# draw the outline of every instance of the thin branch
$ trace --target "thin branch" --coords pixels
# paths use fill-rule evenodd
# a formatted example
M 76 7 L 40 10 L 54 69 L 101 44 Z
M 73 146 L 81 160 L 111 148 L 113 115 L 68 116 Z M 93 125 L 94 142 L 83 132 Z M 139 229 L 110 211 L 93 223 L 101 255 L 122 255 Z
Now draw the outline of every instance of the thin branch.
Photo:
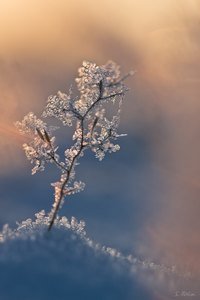
M 116 82 L 109 84 L 108 87 L 117 85 L 122 82 L 124 81 L 129 77 L 134 75 L 137 71 L 131 71 L 126 74 Z
M 51 143 L 50 138 L 47 132 L 46 131 L 45 129 L 44 132 L 45 138 L 47 142 L 51 147 Z
M 87 116 L 92 109 L 96 106 L 98 102 L 102 100 L 106 100 L 112 98 L 116 96 L 120 96 L 124 95 L 125 91 L 119 92 L 103 97 L 103 93 L 104 91 L 103 86 L 103 82 L 102 79 L 99 83 L 99 93 L 98 97 L 95 102 L 93 102 L 82 117 L 79 113 L 77 116 L 80 119 L 81 125 L 80 124 L 81 130 L 81 137 L 80 146 L 78 152 L 74 156 L 71 162 L 70 167 L 66 170 L 65 168 L 66 174 L 66 178 L 63 182 L 61 187 L 60 194 L 58 201 L 56 201 L 56 205 L 54 209 L 53 214 L 49 223 L 48 230 L 49 231 L 50 231 L 54 223 L 61 204 L 63 199 L 67 194 L 64 190 L 70 179 L 71 173 L 74 167 L 76 160 L 80 155 L 84 148 L 85 148 L 89 145 L 84 143 L 84 122 Z M 93 126 L 91 130 L 91 134 L 93 134 L 94 129 L 98 121 L 98 120 L 97 116 L 94 120 Z M 103 141 L 104 142 L 111 137 L 111 130 L 102 142 L 103 145 Z M 121 79 L 118 83 L 121 81 L 125 80 L 129 75 L 130 77 L 130 73 L 129 73 Z M 60 165 L 55 159 L 55 163 L 60 166 Z
M 92 103 L 92 104 L 85 113 L 83 117 L 84 120 L 85 118 L 91 110 L 95 107 L 98 102 L 102 100 L 106 100 L 110 98 L 112 98 L 116 96 L 120 96 L 124 95 L 125 91 L 116 93 L 103 97 L 102 96 L 102 92 L 100 92 L 98 97 L 96 101 Z
M 73 158 L 70 166 L 68 170 L 67 171 L 67 176 L 65 180 L 62 185 L 60 193 L 60 196 L 56 204 L 56 206 L 53 213 L 51 220 L 48 227 L 48 231 L 50 231 L 53 225 L 60 207 L 62 200 L 65 195 L 64 191 L 65 187 L 67 184 L 70 178 L 71 173 L 73 169 L 76 159 L 78 158 L 82 151 L 84 147 L 84 143 L 83 145 L 84 139 L 84 131 L 83 120 L 81 120 L 81 128 L 82 132 L 81 137 L 81 142 L 80 147 L 77 153 Z
M 93 137 L 93 133 L 96 126 L 99 118 L 96 116 L 93 123 L 90 134 L 91 139 Z
M 49 158 L 52 159 L 55 164 L 64 171 L 67 172 L 68 170 L 60 163 L 56 160 L 54 155 L 55 153 L 52 154 L 50 153 L 47 154 L 51 157 Z
M 77 82 L 77 87 L 80 92 L 80 97 L 82 97 L 82 92 L 84 97 L 76 100 L 71 98 L 71 91 L 70 98 L 65 99 L 60 97 L 59 93 L 55 96 L 49 96 L 46 108 L 42 117 L 53 116 L 63 122 L 63 125 L 70 125 L 75 118 L 77 123 L 77 128 L 73 137 L 76 139 L 74 146 L 66 150 L 66 162 L 61 162 L 57 153 L 57 149 L 54 144 L 54 139 L 46 130 L 46 123 L 39 119 L 32 113 L 25 116 L 21 123 L 17 121 L 16 126 L 19 128 L 20 132 L 29 133 L 33 139 L 30 145 L 24 144 L 24 149 L 28 160 L 35 164 L 32 174 L 39 170 L 44 170 L 43 164 L 46 162 L 54 163 L 61 171 L 62 175 L 60 181 L 56 186 L 55 191 L 55 200 L 49 218 L 49 222 L 48 231 L 50 231 L 55 221 L 63 199 L 69 194 L 82 189 L 81 182 L 70 186 L 74 180 L 76 163 L 86 149 L 91 148 L 96 153 L 96 157 L 101 160 L 108 150 L 115 151 L 114 145 L 110 143 L 110 139 L 117 137 L 117 132 L 118 120 L 113 119 L 108 125 L 101 105 L 108 100 L 115 100 L 115 97 L 119 96 L 119 106 L 118 115 L 120 111 L 120 106 L 124 95 L 127 90 L 122 83 L 125 79 L 134 74 L 130 72 L 121 78 L 116 80 L 115 73 L 118 67 L 114 65 L 110 72 L 109 68 L 96 68 L 96 65 L 91 63 L 87 63 L 82 66 L 90 69 L 83 74 L 81 73 Z M 95 83 L 99 76 L 102 78 L 97 85 Z M 94 80 L 89 80 L 92 75 Z M 79 106 L 76 108 L 76 103 Z M 103 151 L 100 154 L 99 150 Z
M 110 98 L 112 98 L 116 96 L 120 96 L 124 95 L 125 91 L 121 92 L 120 92 L 106 96 L 101 98 L 100 100 L 106 100 Z
M 43 135 L 39 129 L 40 128 L 36 128 L 36 130 L 38 134 L 38 136 L 39 136 L 41 140 L 45 141 L 45 140 Z

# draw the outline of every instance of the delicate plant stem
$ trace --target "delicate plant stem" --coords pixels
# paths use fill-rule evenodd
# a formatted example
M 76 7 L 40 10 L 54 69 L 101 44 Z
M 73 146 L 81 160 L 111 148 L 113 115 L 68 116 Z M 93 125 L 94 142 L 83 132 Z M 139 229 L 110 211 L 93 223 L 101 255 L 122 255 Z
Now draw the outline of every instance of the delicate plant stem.
M 68 95 L 59 91 L 56 95 L 52 95 L 48 97 L 46 107 L 42 114 L 42 118 L 53 117 L 61 121 L 64 126 L 72 126 L 75 122 L 76 128 L 72 139 L 76 141 L 71 147 L 65 150 L 65 161 L 60 161 L 57 151 L 58 147 L 55 144 L 55 138 L 51 132 L 58 128 L 54 126 L 49 126 L 42 120 L 37 118 L 35 114 L 31 112 L 27 114 L 21 122 L 15 122 L 20 133 L 31 136 L 32 140 L 27 144 L 22 145 L 28 160 L 35 166 L 32 169 L 32 175 L 39 171 L 44 171 L 46 163 L 52 163 L 61 170 L 61 176 L 59 181 L 52 184 L 55 188 L 55 196 L 54 203 L 49 218 L 48 232 L 50 231 L 57 217 L 57 215 L 65 196 L 81 191 L 84 187 L 84 183 L 75 181 L 75 172 L 76 162 L 86 149 L 91 149 L 95 154 L 96 158 L 102 160 L 107 152 L 115 152 L 120 149 L 119 145 L 110 140 L 115 140 L 122 135 L 118 135 L 118 131 L 120 109 L 123 97 L 127 89 L 123 82 L 128 77 L 134 74 L 130 72 L 121 78 L 120 75 L 119 66 L 111 61 L 102 66 L 97 66 L 96 64 L 84 61 L 81 68 L 78 69 L 79 76 L 76 80 L 78 90 L 81 97 L 72 97 L 71 88 Z M 103 109 L 103 104 L 107 102 L 115 102 L 116 97 L 118 106 L 117 115 L 108 120 L 106 116 L 106 109 Z
M 85 144 L 84 146 L 84 121 L 89 112 L 90 112 L 99 101 L 108 99 L 116 96 L 120 96 L 124 94 L 123 92 L 119 92 L 114 94 L 108 95 L 110 96 L 103 97 L 103 88 L 102 83 L 100 80 L 99 89 L 99 95 L 96 101 L 90 106 L 81 119 L 81 129 L 82 133 L 81 134 L 81 138 L 80 147 L 77 153 L 73 158 L 71 162 L 71 164 L 68 170 L 64 169 L 67 173 L 66 179 L 64 181 L 61 187 L 60 195 L 53 212 L 53 214 L 48 227 L 48 231 L 50 231 L 53 225 L 55 220 L 64 196 L 65 196 L 64 191 L 65 187 L 67 184 L 70 178 L 71 172 L 72 171 L 76 160 L 80 155 L 83 150 L 86 146 Z M 52 158 L 57 165 L 61 167 L 61 166 L 52 156 Z M 94 127 L 97 126 L 96 125 L 94 120 Z M 92 129 L 92 133 L 94 130 L 94 128 L 93 128 Z M 110 137 L 108 136 L 107 136 L 106 139 Z
M 84 147 L 83 143 L 84 139 L 84 135 L 83 118 L 81 121 L 81 128 L 82 132 L 81 137 L 81 142 L 80 147 L 77 153 L 73 158 L 70 166 L 68 170 L 67 171 L 67 176 L 65 180 L 62 185 L 60 193 L 60 196 L 56 204 L 56 206 L 54 210 L 53 214 L 48 227 L 48 231 L 50 231 L 53 225 L 60 207 L 62 200 L 64 196 L 64 189 L 70 178 L 71 172 L 74 166 L 76 160 L 79 156 L 81 153 Z

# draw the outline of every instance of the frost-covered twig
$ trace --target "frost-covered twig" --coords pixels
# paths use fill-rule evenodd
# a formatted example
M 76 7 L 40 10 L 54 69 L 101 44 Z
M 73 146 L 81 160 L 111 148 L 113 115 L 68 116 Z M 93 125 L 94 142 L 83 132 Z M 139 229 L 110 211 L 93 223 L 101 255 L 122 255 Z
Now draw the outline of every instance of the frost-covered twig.
M 72 126 L 75 122 L 75 131 L 73 135 L 74 145 L 70 148 L 65 150 L 65 161 L 62 162 L 57 152 L 58 148 L 55 144 L 55 138 L 52 134 L 56 127 L 48 127 L 45 122 L 35 116 L 32 112 L 25 116 L 22 122 L 17 122 L 16 125 L 22 134 L 28 134 L 32 139 L 31 143 L 23 145 L 27 158 L 34 164 L 31 174 L 44 170 L 45 163 L 50 162 L 56 165 L 61 171 L 61 176 L 60 181 L 52 184 L 55 189 L 55 198 L 52 210 L 50 216 L 50 220 L 48 230 L 51 230 L 59 210 L 63 202 L 65 196 L 78 192 L 84 189 L 84 183 L 75 181 L 75 167 L 79 158 L 83 156 L 85 149 L 91 149 L 99 160 L 103 159 L 106 152 L 115 152 L 120 149 L 119 145 L 111 142 L 121 136 L 117 131 L 120 119 L 120 109 L 123 98 L 127 90 L 124 81 L 132 73 L 129 73 L 121 78 L 119 68 L 114 62 L 110 61 L 106 64 L 102 66 L 97 66 L 96 64 L 84 61 L 82 66 L 78 71 L 80 76 L 76 79 L 77 87 L 81 95 L 78 99 L 72 96 L 72 91 L 70 90 L 68 95 L 64 93 L 59 92 L 55 95 L 48 98 L 46 107 L 41 117 L 52 117 L 56 118 L 62 122 L 64 126 Z M 118 104 L 117 114 L 109 121 L 106 116 L 106 111 L 104 107 L 105 102 L 112 102 Z

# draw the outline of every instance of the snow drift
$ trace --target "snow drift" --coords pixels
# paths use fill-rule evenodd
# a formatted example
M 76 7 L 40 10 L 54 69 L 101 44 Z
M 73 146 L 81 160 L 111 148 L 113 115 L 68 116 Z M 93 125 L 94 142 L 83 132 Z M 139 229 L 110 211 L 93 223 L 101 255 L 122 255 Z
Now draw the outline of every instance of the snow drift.
M 161 265 L 157 265 L 151 262 L 139 260 L 131 255 L 125 256 L 116 250 L 108 247 L 102 246 L 89 239 L 86 234 L 84 221 L 78 222 L 73 216 L 70 222 L 66 217 L 57 218 L 52 232 L 47 231 L 49 219 L 42 210 L 41 212 L 36 214 L 36 220 L 27 219 L 21 223 L 17 223 L 18 228 L 11 230 L 8 225 L 4 226 L 0 236 L 0 300 L 40 300 L 49 299 L 64 300 L 68 299 L 73 300 L 79 299 L 88 300 L 92 299 L 99 300 L 108 300 L 155 299 L 155 294 L 151 289 L 153 285 L 156 290 L 163 290 L 163 278 L 175 276 L 175 270 Z

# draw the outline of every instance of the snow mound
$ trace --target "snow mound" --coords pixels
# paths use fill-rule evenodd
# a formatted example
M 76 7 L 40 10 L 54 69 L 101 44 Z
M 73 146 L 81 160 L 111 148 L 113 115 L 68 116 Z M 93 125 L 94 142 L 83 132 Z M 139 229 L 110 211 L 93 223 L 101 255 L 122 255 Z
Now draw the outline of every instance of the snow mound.
M 27 219 L 21 223 L 17 223 L 18 228 L 11 230 L 8 225 L 4 225 L 3 229 L 0 235 L 0 300 L 42 300 L 46 299 L 51 300 L 55 299 L 58 300 L 88 300 L 92 299 L 99 300 L 120 300 L 143 299 L 147 300 L 152 298 L 149 287 L 143 283 L 137 278 L 144 278 L 142 274 L 149 274 L 151 279 L 153 275 L 158 274 L 172 274 L 174 270 L 149 262 L 136 259 L 132 255 L 124 256 L 116 250 L 111 248 L 99 245 L 87 237 L 85 229 L 85 221 L 78 222 L 73 216 L 70 221 L 65 217 L 57 218 L 54 226 L 50 232 L 47 231 L 49 220 L 44 211 L 42 211 L 36 214 L 36 220 Z

